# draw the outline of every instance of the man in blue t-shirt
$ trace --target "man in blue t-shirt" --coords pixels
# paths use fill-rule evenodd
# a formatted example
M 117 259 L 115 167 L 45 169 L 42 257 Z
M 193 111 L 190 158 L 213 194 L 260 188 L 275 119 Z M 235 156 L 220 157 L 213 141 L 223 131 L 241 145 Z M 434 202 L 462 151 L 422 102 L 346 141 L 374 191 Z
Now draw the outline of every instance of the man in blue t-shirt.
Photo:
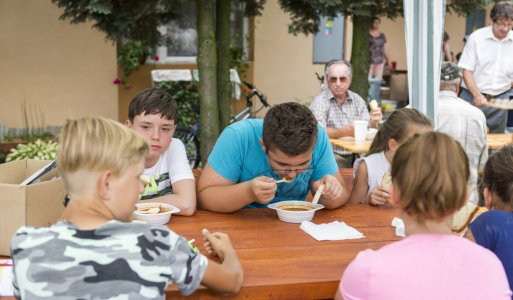
M 264 207 L 271 203 L 286 200 L 305 200 L 309 190 L 316 191 L 321 184 L 326 184 L 319 201 L 327 208 L 332 209 L 343 205 L 349 196 L 337 167 L 330 142 L 325 130 L 318 125 L 311 111 L 305 106 L 291 102 L 277 105 L 270 109 L 263 120 L 246 120 L 235 123 L 226 128 L 217 141 L 199 180 L 198 187 L 199 204 L 205 209 L 218 212 L 232 212 L 247 207 Z M 286 181 L 277 183 L 281 178 Z

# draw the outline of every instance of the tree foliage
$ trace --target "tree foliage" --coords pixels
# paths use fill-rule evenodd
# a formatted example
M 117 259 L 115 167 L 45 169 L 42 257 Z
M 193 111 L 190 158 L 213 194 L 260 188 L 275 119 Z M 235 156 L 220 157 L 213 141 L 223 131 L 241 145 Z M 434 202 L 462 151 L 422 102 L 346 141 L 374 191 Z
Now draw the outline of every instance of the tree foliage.
M 63 20 L 68 20 L 72 23 L 81 23 L 89 21 L 93 22 L 93 28 L 97 29 L 105 33 L 107 38 L 113 42 L 140 41 L 145 45 L 153 48 L 166 42 L 163 36 L 158 32 L 157 27 L 178 18 L 183 17 L 176 13 L 177 9 L 183 1 L 175 0 L 146 0 L 142 1 L 126 0 L 52 0 L 56 5 L 64 9 L 64 13 L 59 18 Z
M 125 77 L 134 69 L 138 68 L 138 55 L 144 52 L 143 57 L 152 53 L 157 46 L 170 43 L 158 30 L 158 26 L 165 25 L 172 20 L 189 17 L 179 14 L 182 6 L 189 3 L 185 0 L 52 0 L 58 7 L 65 9 L 60 19 L 69 21 L 73 23 L 93 22 L 93 27 L 105 33 L 107 39 L 117 43 L 118 47 L 118 63 L 124 66 L 124 73 Z M 199 90 L 201 107 L 201 118 L 202 156 L 204 161 L 213 147 L 218 134 L 227 123 L 229 115 L 225 113 L 231 111 L 229 97 L 227 100 L 228 89 L 218 87 L 230 86 L 229 77 L 223 75 L 218 82 L 218 72 L 226 72 L 227 67 L 232 65 L 230 35 L 230 28 L 226 26 L 226 22 L 215 22 L 216 18 L 230 18 L 230 13 L 225 12 L 226 6 L 230 7 L 231 2 L 245 3 L 245 15 L 250 16 L 260 15 L 266 0 L 197 0 L 198 32 L 198 67 L 200 74 Z M 221 10 L 225 13 L 216 16 L 216 10 Z M 216 8 L 215 2 L 221 4 Z M 218 70 L 218 61 L 220 65 Z

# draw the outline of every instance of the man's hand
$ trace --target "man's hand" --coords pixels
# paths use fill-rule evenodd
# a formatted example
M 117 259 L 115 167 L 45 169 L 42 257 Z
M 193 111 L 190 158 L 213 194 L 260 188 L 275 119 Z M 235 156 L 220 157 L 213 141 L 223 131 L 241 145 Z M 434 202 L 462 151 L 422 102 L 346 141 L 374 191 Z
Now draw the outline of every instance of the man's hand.
M 370 115 L 370 127 L 375 128 L 379 127 L 378 126 L 378 124 L 382 119 L 383 115 L 381 110 L 380 108 L 376 108 L 376 109 L 371 110 Z
M 350 136 L 350 137 L 354 136 L 354 126 L 353 124 L 349 124 L 343 127 L 343 128 L 345 132 L 343 136 Z
M 272 178 L 264 176 L 260 176 L 255 178 L 250 181 L 250 186 L 252 194 L 253 193 L 255 201 L 262 204 L 265 204 L 271 201 L 275 196 L 277 186 L 276 181 Z
M 487 101 L 486 97 L 480 93 L 475 96 L 473 96 L 473 101 L 474 105 L 478 107 L 482 107 L 486 105 Z
M 321 195 L 321 199 L 326 199 L 326 200 L 338 198 L 342 194 L 343 190 L 343 188 L 340 183 L 334 176 L 330 175 L 325 175 L 324 177 L 319 180 L 314 182 L 312 186 L 314 190 L 318 189 L 320 185 L 324 183 L 325 185 L 324 189 Z

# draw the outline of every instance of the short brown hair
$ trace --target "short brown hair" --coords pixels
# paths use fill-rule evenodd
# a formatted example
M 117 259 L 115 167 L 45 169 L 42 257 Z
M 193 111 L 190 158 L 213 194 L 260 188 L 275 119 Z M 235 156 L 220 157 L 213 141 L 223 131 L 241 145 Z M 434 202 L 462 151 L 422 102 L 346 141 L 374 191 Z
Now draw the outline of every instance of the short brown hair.
M 275 147 L 286 154 L 294 156 L 304 153 L 313 148 L 317 140 L 317 123 L 315 117 L 308 107 L 294 102 L 289 102 L 273 106 L 267 113 L 264 119 L 263 126 L 263 141 L 268 151 Z
M 429 220 L 440 220 L 452 214 L 464 205 L 467 200 L 467 186 L 470 173 L 467 155 L 459 143 L 446 134 L 438 132 L 428 132 L 412 138 L 399 147 L 394 156 L 392 164 L 392 176 L 394 187 L 399 188 L 399 207 L 410 216 L 416 218 L 419 223 Z
M 430 119 L 418 110 L 411 108 L 402 108 L 394 111 L 387 120 L 380 127 L 371 145 L 367 156 L 388 150 L 388 139 L 394 139 L 400 143 L 404 140 L 412 126 L 427 127 L 432 128 L 432 124 Z
M 513 145 L 507 145 L 492 154 L 488 159 L 485 165 L 480 187 L 481 194 L 485 187 L 486 187 L 497 196 L 507 209 L 513 210 Z
M 499 2 L 494 5 L 490 12 L 490 17 L 494 23 L 500 19 L 502 19 L 513 20 L 513 4 L 509 1 L 501 1 L 503 2 Z
M 173 120 L 177 122 L 179 116 L 177 104 L 170 94 L 169 94 L 163 90 L 155 88 L 151 88 L 142 91 L 135 96 L 130 103 L 128 113 L 129 121 L 133 122 L 135 116 L 143 114 L 159 114 L 167 120 Z

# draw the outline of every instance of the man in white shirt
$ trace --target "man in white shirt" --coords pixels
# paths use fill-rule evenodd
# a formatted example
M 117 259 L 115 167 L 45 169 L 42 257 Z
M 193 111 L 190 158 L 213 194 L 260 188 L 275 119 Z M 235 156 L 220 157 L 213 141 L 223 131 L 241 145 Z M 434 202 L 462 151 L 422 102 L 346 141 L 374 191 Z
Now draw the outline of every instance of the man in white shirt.
M 477 204 L 478 200 L 477 188 L 478 172 L 479 166 L 483 166 L 488 157 L 487 142 L 486 136 L 487 132 L 485 116 L 481 110 L 473 106 L 464 100 L 457 97 L 461 80 L 460 69 L 454 64 L 447 62 L 443 62 L 441 70 L 440 90 L 437 113 L 438 115 L 437 131 L 443 132 L 449 135 L 459 142 L 464 149 L 469 159 L 470 175 L 470 182 L 472 190 L 469 201 Z
M 513 4 L 510 2 L 498 2 L 492 9 L 490 15 L 492 21 L 492 25 L 477 30 L 470 35 L 466 44 L 458 65 L 464 69 L 463 74 L 464 82 L 460 97 L 481 108 L 487 119 L 487 124 L 491 132 L 496 133 L 504 133 L 507 120 L 507 111 L 486 107 L 487 101 L 492 98 L 508 99 L 512 92 L 513 82 L 513 34 L 511 30 L 513 27 Z

